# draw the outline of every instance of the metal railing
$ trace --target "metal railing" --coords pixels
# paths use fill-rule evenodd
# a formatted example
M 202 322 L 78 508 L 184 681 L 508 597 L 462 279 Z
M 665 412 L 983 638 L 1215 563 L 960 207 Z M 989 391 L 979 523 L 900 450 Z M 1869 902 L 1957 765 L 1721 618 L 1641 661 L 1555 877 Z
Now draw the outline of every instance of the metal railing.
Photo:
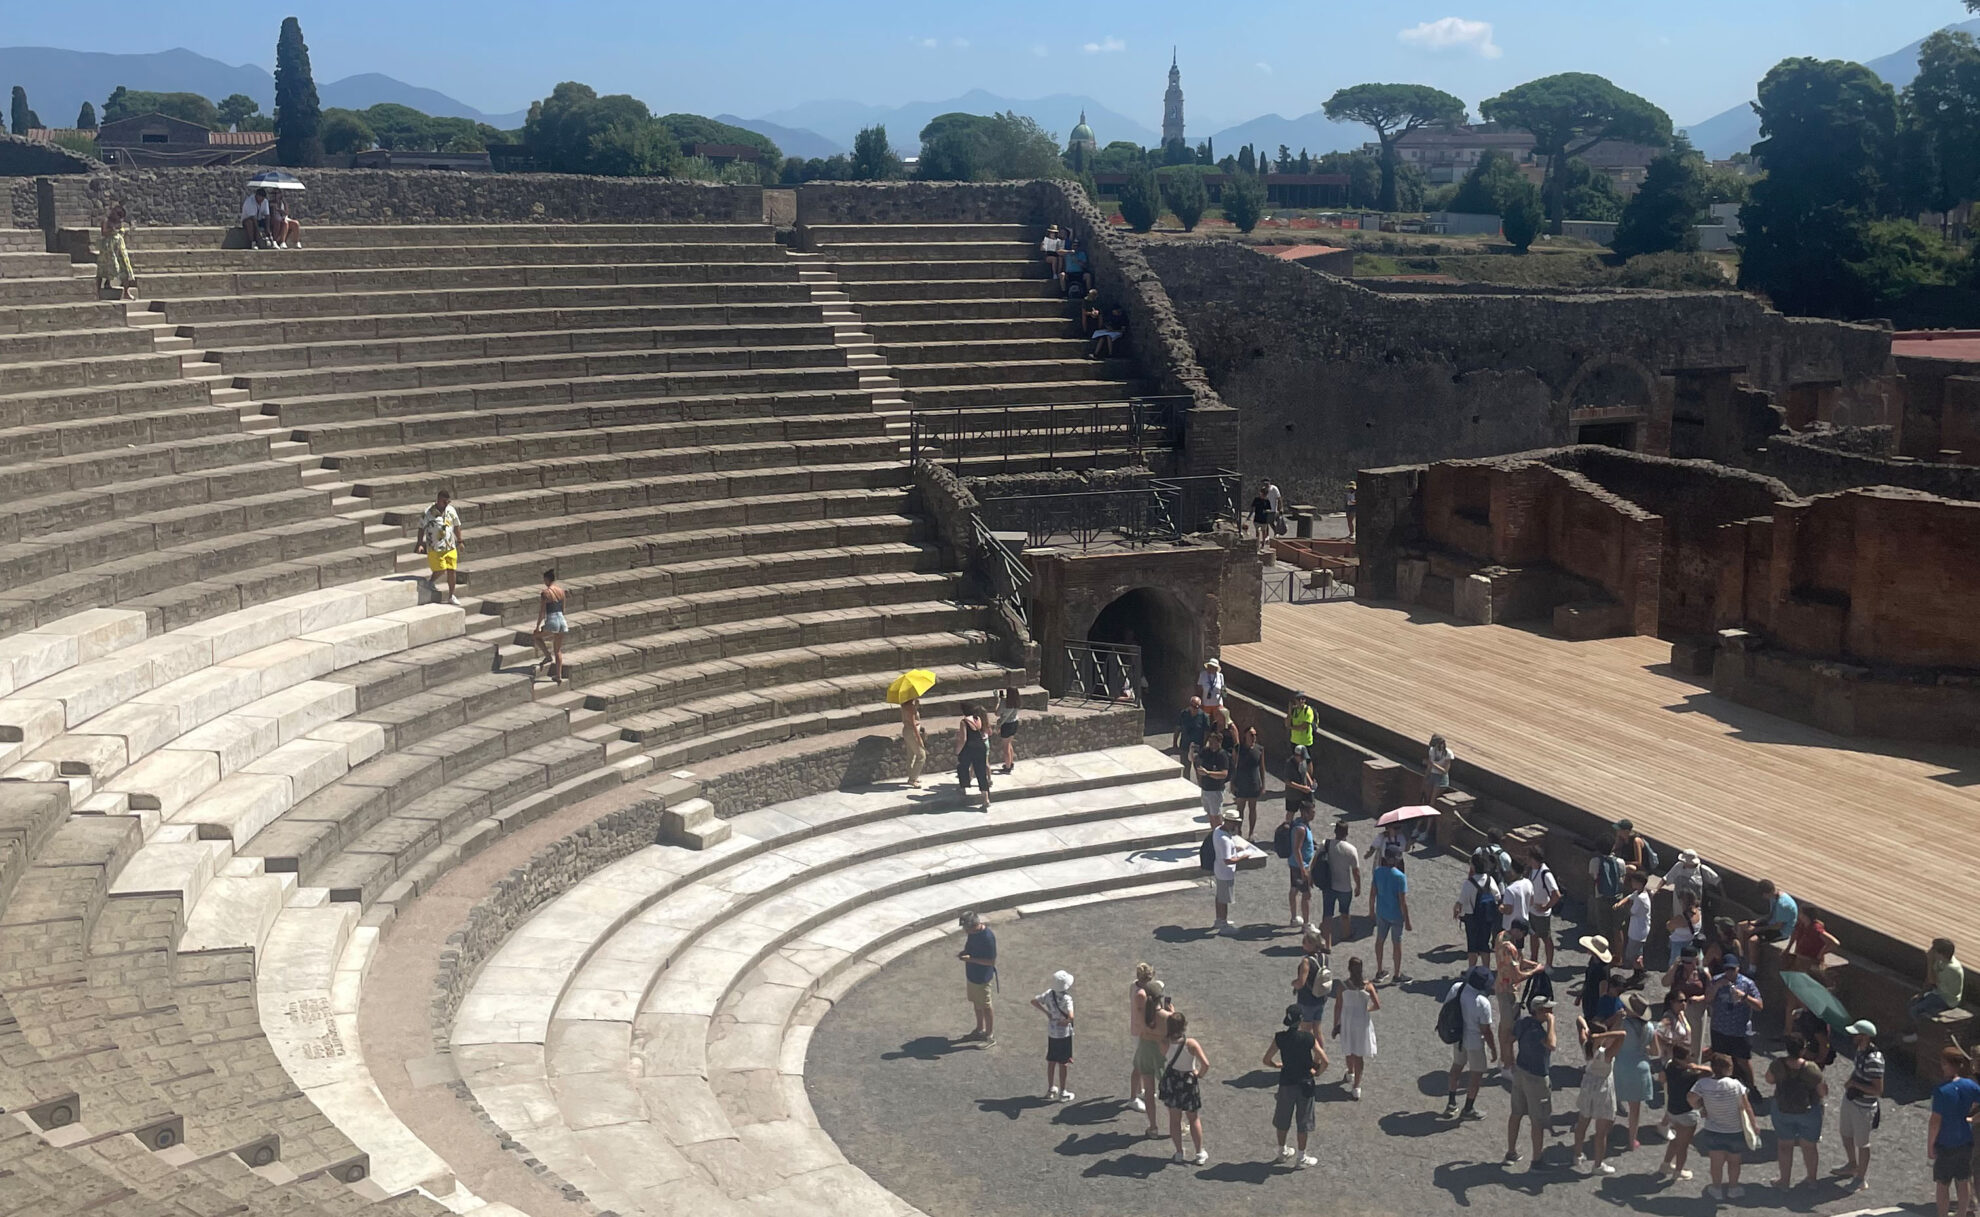
M 1353 596 L 1353 586 L 1340 580 L 1335 571 L 1323 566 L 1310 570 L 1296 569 L 1268 569 L 1261 580 L 1261 603 L 1306 604 Z
M 1084 552 L 1099 544 L 1134 546 L 1181 541 L 1188 533 L 1209 531 L 1221 522 L 1239 523 L 1235 498 L 1240 476 L 1229 470 L 1218 474 L 1147 480 L 1141 485 L 1120 489 L 985 497 L 979 502 L 993 527 L 1025 532 L 1028 545 L 1068 544 Z
M 1142 686 L 1141 655 L 1139 646 L 1090 642 L 1067 642 L 1064 647 L 1066 664 L 1066 688 L 1062 696 L 1067 700 L 1086 703 L 1140 704 L 1140 690 Z
M 1008 472 L 1016 465 L 1123 449 L 1138 462 L 1153 451 L 1171 451 L 1181 446 L 1183 420 L 1190 396 L 1157 396 L 1077 403 L 1021 403 L 995 406 L 928 409 L 913 407 L 910 413 L 910 451 L 913 461 L 930 460 L 960 472 L 966 462 L 972 475 Z
M 1219 523 L 1228 523 L 1242 529 L 1243 523 L 1239 505 L 1241 478 L 1236 471 L 1220 469 L 1211 474 L 1151 479 L 1148 485 L 1166 496 L 1175 525 L 1183 533 L 1211 531 Z
M 988 568 L 987 575 L 996 586 L 991 587 L 992 596 L 1007 602 L 1019 621 L 1028 631 L 1027 590 L 1031 580 L 1031 572 L 1003 543 L 985 523 L 980 512 L 972 512 L 970 518 L 976 544 L 982 549 Z

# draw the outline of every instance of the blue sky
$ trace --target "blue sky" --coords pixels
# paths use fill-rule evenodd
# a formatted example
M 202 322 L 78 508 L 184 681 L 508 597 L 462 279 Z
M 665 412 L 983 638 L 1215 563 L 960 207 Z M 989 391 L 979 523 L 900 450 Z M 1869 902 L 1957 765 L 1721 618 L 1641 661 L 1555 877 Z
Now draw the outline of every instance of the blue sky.
M 1335 88 L 1365 80 L 1409 80 L 1438 85 L 1473 103 L 1521 80 L 1568 69 L 1597 72 L 1662 104 L 1681 125 L 1750 98 L 1753 83 L 1777 60 L 1790 55 L 1871 59 L 1967 15 L 1958 0 L 1741 0 L 1675 5 L 1457 0 L 1437 4 L 1257 0 L 1243 5 L 1161 0 L 1112 5 L 1033 2 L 928 4 L 888 0 L 757 0 L 747 4 L 566 0 L 392 0 L 304 0 L 281 7 L 196 0 L 97 0 L 85 15 L 68 5 L 14 3 L 0 32 L 5 43 L 140 53 L 180 45 L 226 62 L 271 65 L 279 14 L 301 18 L 319 78 L 377 71 L 448 93 L 487 112 L 518 110 L 565 78 L 639 96 L 661 111 L 731 112 L 753 117 L 803 101 L 836 98 L 883 104 L 942 99 L 976 87 L 1014 97 L 1083 92 L 1155 126 L 1170 44 L 1180 44 L 1192 130 L 1276 111 L 1291 116 L 1314 110 Z

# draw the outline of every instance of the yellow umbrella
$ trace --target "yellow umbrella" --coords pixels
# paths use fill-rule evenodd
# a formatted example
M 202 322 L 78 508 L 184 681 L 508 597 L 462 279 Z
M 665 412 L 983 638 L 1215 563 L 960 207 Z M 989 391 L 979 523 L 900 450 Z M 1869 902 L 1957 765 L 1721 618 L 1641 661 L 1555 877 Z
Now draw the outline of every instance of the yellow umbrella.
M 894 679 L 888 687 L 886 696 L 888 703 L 898 705 L 925 695 L 937 682 L 936 676 L 930 671 L 917 669 L 906 672 Z

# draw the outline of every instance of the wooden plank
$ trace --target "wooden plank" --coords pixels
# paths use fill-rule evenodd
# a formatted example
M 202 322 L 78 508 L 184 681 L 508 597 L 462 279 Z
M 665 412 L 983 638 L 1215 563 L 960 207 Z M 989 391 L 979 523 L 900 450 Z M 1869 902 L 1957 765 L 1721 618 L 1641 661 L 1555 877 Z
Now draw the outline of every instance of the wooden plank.
M 1441 732 L 1460 757 L 1607 818 L 1632 818 L 1644 831 L 1750 875 L 1772 877 L 1791 894 L 1922 948 L 1936 935 L 1980 944 L 1980 883 L 1972 860 L 1980 840 L 1980 750 L 1840 737 L 1728 701 L 1664 673 L 1669 645 L 1647 636 L 1572 642 L 1526 630 L 1458 623 L 1425 612 L 1338 601 L 1323 604 L 1265 606 L 1263 641 L 1223 649 L 1225 663 L 1306 692 L 1332 707 L 1419 740 Z

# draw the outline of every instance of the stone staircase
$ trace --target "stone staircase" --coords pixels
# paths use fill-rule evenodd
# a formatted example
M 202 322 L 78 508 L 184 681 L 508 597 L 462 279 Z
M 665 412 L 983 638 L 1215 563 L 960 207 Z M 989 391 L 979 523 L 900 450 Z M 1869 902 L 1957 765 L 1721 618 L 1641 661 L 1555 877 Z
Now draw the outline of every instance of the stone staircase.
M 807 1035 L 834 995 L 898 952 L 942 936 L 963 909 L 995 910 L 1185 886 L 1193 882 L 1201 800 L 1167 757 L 1139 746 L 1020 764 L 1018 776 L 1000 784 L 988 814 L 908 790 L 819 795 L 723 821 L 730 830 L 697 851 L 655 846 L 597 872 L 523 924 L 488 962 L 453 1023 L 453 1059 L 482 1109 L 510 1137 L 599 1207 L 625 1213 L 793 1211 L 854 1214 L 913 1212 L 847 1162 L 811 1114 L 802 1076 Z
M 1120 467 L 1133 459 L 1125 446 L 1068 445 L 1050 433 L 1097 422 L 1126 424 L 1130 398 L 1146 391 L 1127 358 L 1092 360 L 1071 306 L 1059 296 L 1036 249 L 1043 226 L 1008 224 L 820 225 L 807 230 L 822 265 L 807 272 L 846 340 L 867 358 L 876 409 L 888 415 L 897 434 L 905 434 L 906 411 L 995 411 L 994 435 L 948 437 L 937 450 L 964 475 Z

